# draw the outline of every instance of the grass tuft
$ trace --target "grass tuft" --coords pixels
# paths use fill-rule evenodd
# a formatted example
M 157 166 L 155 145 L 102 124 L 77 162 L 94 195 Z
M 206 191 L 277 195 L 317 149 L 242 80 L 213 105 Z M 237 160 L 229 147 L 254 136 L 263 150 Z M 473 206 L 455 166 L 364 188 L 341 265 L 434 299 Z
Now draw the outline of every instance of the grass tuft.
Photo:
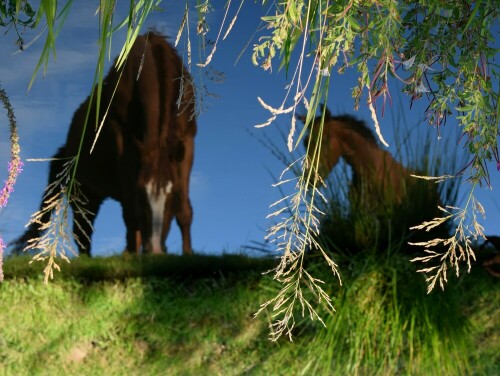
M 366 252 L 344 260 L 340 264 L 346 272 L 343 276 L 345 288 L 331 292 L 335 297 L 337 311 L 326 319 L 327 330 L 318 332 L 310 346 L 316 350 L 310 353 L 311 365 L 314 374 L 343 375 L 368 375 L 407 374 L 416 375 L 439 374 L 453 375 L 483 373 L 482 367 L 489 370 L 498 359 L 497 355 L 488 354 L 489 362 L 476 363 L 482 355 L 473 350 L 481 340 L 477 335 L 478 325 L 492 325 L 472 318 L 468 307 L 475 304 L 477 290 L 473 287 L 479 274 L 485 274 L 481 269 L 474 277 L 466 276 L 474 281 L 464 279 L 456 280 L 445 292 L 436 291 L 428 296 L 424 277 L 415 274 L 415 268 L 403 255 L 393 254 L 385 257 L 375 252 Z M 498 288 L 493 288 L 490 303 L 498 305 L 500 297 Z M 480 278 L 481 289 L 489 289 L 488 283 L 493 281 Z M 500 328 L 498 320 L 494 319 L 497 333 Z M 487 336 L 492 341 L 499 333 Z

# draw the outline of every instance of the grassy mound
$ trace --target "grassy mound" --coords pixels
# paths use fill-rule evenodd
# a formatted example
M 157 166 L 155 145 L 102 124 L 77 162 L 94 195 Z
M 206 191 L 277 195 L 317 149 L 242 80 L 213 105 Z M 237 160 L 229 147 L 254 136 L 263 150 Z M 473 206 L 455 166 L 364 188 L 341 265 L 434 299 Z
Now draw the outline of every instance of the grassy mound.
M 0 314 L 0 368 L 5 375 L 23 374 L 84 375 L 162 374 L 179 375 L 201 374 L 206 375 L 262 375 L 315 374 L 319 375 L 454 374 L 496 375 L 499 367 L 500 293 L 497 282 L 480 268 L 474 269 L 472 274 L 451 282 L 447 291 L 425 295 L 425 284 L 402 256 L 383 258 L 375 254 L 361 255 L 342 261 L 344 286 L 339 287 L 333 281 L 330 289 L 337 312 L 324 312 L 327 328 L 305 319 L 297 325 L 293 344 L 283 338 L 274 343 L 267 340 L 269 316 L 252 317 L 260 304 L 275 295 L 280 286 L 261 274 L 275 262 L 268 259 L 250 259 L 240 256 L 204 256 L 182 257 L 167 256 L 141 259 L 118 257 L 74 260 L 48 285 L 43 284 L 41 265 L 28 265 L 25 258 L 7 260 L 5 264 L 6 280 L 0 287 L 2 306 Z M 328 272 L 315 270 L 328 281 Z

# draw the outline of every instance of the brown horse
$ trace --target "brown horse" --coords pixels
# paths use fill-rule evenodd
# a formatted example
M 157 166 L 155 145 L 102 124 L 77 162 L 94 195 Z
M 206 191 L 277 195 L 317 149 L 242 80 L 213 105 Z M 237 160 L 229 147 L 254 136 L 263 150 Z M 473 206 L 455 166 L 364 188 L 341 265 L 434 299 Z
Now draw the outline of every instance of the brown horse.
M 96 134 L 94 127 L 96 114 L 96 102 L 89 97 L 74 114 L 65 145 L 58 150 L 50 167 L 49 184 L 55 181 L 63 166 L 62 159 L 76 156 L 83 133 L 83 146 L 76 175 L 76 179 L 87 202 L 84 209 L 90 211 L 89 222 L 85 221 L 77 210 L 73 210 L 75 219 L 73 229 L 75 236 L 80 239 L 79 252 L 90 255 L 91 249 L 90 237 L 93 231 L 92 225 L 102 202 L 109 197 L 121 203 L 126 230 L 126 250 L 130 252 L 148 252 L 159 253 L 166 251 L 165 242 L 174 215 L 182 232 L 183 254 L 192 253 L 190 230 L 192 219 L 192 210 L 189 198 L 189 181 L 194 155 L 194 137 L 196 133 L 195 108 L 195 94 L 191 78 L 174 49 L 168 44 L 164 37 L 153 32 L 149 32 L 135 41 L 121 75 L 113 66 L 104 81 L 98 121 L 102 119 L 109 103 L 109 110 L 100 134 L 93 151 L 89 153 Z M 14 242 L 15 250 L 23 247 L 27 241 L 41 236 L 38 224 L 32 224 L 22 236 Z M 91 106 L 88 127 L 84 129 L 85 119 L 89 105 Z M 49 212 L 42 222 L 50 220 Z
M 411 177 L 411 172 L 393 158 L 389 152 L 380 148 L 374 135 L 364 123 L 349 115 L 332 116 L 327 108 L 321 108 L 325 111 L 323 131 L 321 139 L 320 152 L 319 174 L 324 180 L 342 157 L 352 170 L 352 180 L 349 190 L 349 202 L 353 228 L 347 229 L 342 233 L 351 236 L 345 232 L 353 231 L 357 248 L 360 242 L 363 247 L 377 240 L 381 243 L 389 244 L 391 234 L 406 234 L 411 226 L 416 225 L 437 215 L 437 205 L 440 204 L 439 193 L 435 185 L 427 181 Z M 308 146 L 310 140 L 309 156 L 312 157 L 316 140 L 318 140 L 321 117 L 316 117 L 310 126 L 312 130 L 305 139 L 305 145 Z M 336 232 L 341 224 L 328 217 L 325 226 Z M 385 228 L 390 225 L 391 230 L 386 230 L 381 233 L 378 229 Z M 305 123 L 305 117 L 299 118 Z
M 370 197 L 377 201 L 382 200 L 387 203 L 401 203 L 405 193 L 406 182 L 410 176 L 406 169 L 386 151 L 380 148 L 374 135 L 363 122 L 349 115 L 344 115 L 333 117 L 329 110 L 325 108 L 325 114 L 321 148 L 321 156 L 319 170 L 320 175 L 324 180 L 342 157 L 352 169 L 352 188 L 365 198 Z M 313 141 L 317 139 L 321 117 L 317 117 L 312 126 Z M 305 147 L 309 142 L 309 136 L 305 141 Z M 306 120 L 301 117 L 302 122 Z

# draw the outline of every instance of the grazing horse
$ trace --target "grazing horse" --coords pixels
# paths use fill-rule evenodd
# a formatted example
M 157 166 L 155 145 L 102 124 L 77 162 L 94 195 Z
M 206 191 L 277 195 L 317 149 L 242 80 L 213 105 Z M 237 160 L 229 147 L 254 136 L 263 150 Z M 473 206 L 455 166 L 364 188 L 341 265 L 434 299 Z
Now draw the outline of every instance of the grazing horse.
M 349 115 L 333 116 L 326 107 L 321 109 L 325 111 L 323 131 L 321 136 L 320 157 L 318 173 L 324 180 L 342 157 L 352 170 L 352 180 L 349 190 L 349 198 L 355 243 L 361 243 L 365 246 L 376 241 L 389 244 L 390 238 L 383 238 L 391 234 L 405 234 L 411 226 L 416 225 L 437 215 L 437 205 L 440 204 L 439 193 L 434 184 L 410 176 L 411 172 L 394 159 L 389 152 L 380 148 L 374 135 L 364 123 Z M 309 154 L 311 158 L 318 140 L 321 117 L 317 117 L 310 126 L 311 130 L 305 140 L 306 148 L 311 140 Z M 332 222 L 332 218 L 328 218 L 325 225 L 338 232 L 339 224 Z M 377 228 L 389 225 L 392 230 L 381 233 Z M 305 122 L 305 117 L 300 116 L 299 119 Z M 413 234 L 413 239 L 418 235 Z M 346 236 L 351 236 L 345 232 Z
M 165 241 L 174 215 L 182 232 L 183 254 L 191 254 L 191 235 L 192 209 L 189 198 L 189 181 L 194 155 L 194 139 L 196 132 L 195 109 L 195 94 L 191 78 L 174 49 L 167 42 L 164 37 L 154 32 L 149 32 L 135 40 L 121 74 L 114 66 L 104 80 L 98 122 L 109 109 L 102 129 L 91 154 L 91 147 L 95 139 L 96 101 L 89 98 L 78 108 L 73 117 L 65 145 L 58 150 L 50 167 L 49 184 L 56 180 L 63 167 L 63 160 L 76 156 L 81 139 L 83 143 L 76 175 L 81 192 L 86 199 L 84 208 L 92 214 L 87 215 L 88 222 L 73 206 L 74 219 L 73 232 L 80 241 L 78 245 L 80 254 L 90 254 L 92 225 L 102 203 L 108 197 L 121 203 L 126 230 L 126 251 L 138 253 L 145 252 L 160 253 L 166 250 Z M 22 236 L 13 243 L 18 250 L 29 240 L 40 236 L 39 224 L 33 223 Z M 84 127 L 89 105 L 90 111 L 88 126 Z M 41 222 L 47 223 L 50 218 L 49 212 Z M 42 202 L 41 208 L 51 199 L 46 197 Z
M 342 157 L 352 169 L 352 188 L 365 198 L 371 197 L 376 200 L 382 200 L 386 203 L 393 203 L 400 204 L 405 195 L 405 186 L 409 176 L 407 170 L 386 151 L 380 148 L 375 137 L 371 131 L 364 123 L 349 115 L 344 115 L 333 117 L 326 107 L 325 114 L 323 132 L 321 139 L 321 158 L 318 172 L 324 180 Z M 312 126 L 313 141 L 317 139 L 321 117 L 317 117 Z M 309 142 L 310 134 L 305 141 L 305 147 Z M 303 122 L 306 118 L 300 117 Z

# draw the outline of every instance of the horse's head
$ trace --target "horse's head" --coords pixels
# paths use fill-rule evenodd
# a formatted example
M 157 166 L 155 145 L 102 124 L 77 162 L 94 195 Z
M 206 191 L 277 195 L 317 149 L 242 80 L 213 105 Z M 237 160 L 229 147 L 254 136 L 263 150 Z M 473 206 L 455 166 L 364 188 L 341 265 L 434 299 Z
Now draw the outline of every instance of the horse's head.
M 176 170 L 176 163 L 182 159 L 183 153 L 182 145 L 173 147 L 167 145 L 151 147 L 138 143 L 140 159 L 135 200 L 135 221 L 139 229 L 135 242 L 135 251 L 140 252 L 141 248 L 143 252 L 161 253 L 165 251 L 165 242 L 173 215 L 174 205 L 174 187 L 178 185 Z
M 323 118 L 323 114 L 317 117 L 308 125 L 308 132 L 304 139 L 304 144 L 308 151 L 309 160 L 314 161 L 316 153 L 320 152 L 319 169 L 319 174 L 324 180 L 338 162 L 342 154 L 342 150 L 340 141 L 335 132 L 338 125 L 335 119 L 327 108 L 321 105 L 321 112 L 324 112 L 324 120 L 321 134 L 321 122 Z M 306 116 L 297 116 L 305 125 L 306 121 Z M 316 151 L 317 142 L 320 142 L 320 147 L 318 151 Z

